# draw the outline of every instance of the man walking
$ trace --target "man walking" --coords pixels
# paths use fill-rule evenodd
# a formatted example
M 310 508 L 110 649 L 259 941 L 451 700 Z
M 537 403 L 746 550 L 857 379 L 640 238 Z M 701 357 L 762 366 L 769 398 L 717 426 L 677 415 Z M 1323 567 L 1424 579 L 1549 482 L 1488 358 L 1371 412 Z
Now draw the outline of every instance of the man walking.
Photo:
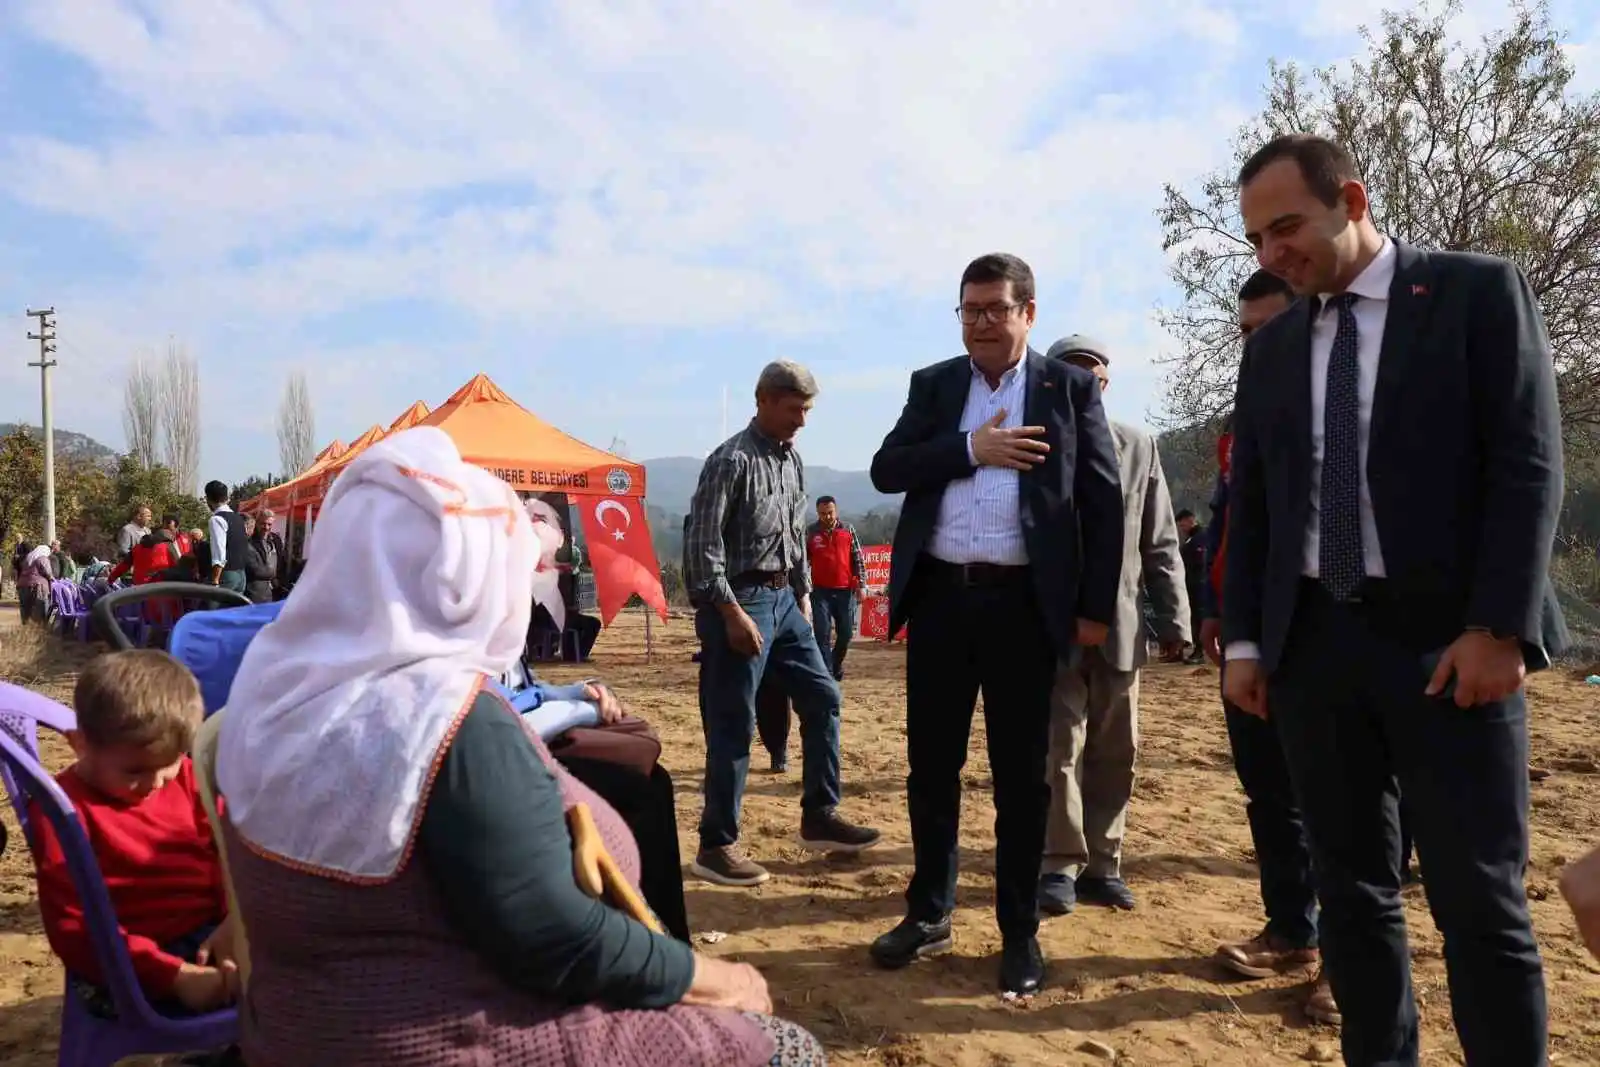
M 821 496 L 816 503 L 817 520 L 806 532 L 812 583 L 811 599 L 813 623 L 824 662 L 829 663 L 835 680 L 842 682 L 844 675 L 843 665 L 854 631 L 857 606 L 865 596 L 865 568 L 858 537 L 850 524 L 840 520 L 836 500 L 831 496 Z
M 756 691 L 769 666 L 787 690 L 800 719 L 803 762 L 801 844 L 818 851 L 857 852 L 878 842 L 879 831 L 853 825 L 840 818 L 839 689 L 820 653 L 812 628 L 804 532 L 805 495 L 803 465 L 793 443 L 818 393 L 812 374 L 799 364 L 781 360 L 764 367 L 756 387 L 757 412 L 750 424 L 707 456 L 691 505 L 685 547 L 686 583 L 696 610 L 696 631 L 701 643 L 700 699 L 707 749 L 699 851 L 690 870 L 705 880 L 728 886 L 754 886 L 770 877 L 738 844 L 740 812 L 755 724 Z
M 212 512 L 209 524 L 209 534 L 205 542 L 210 564 L 209 583 L 244 594 L 246 586 L 246 567 L 248 556 L 248 539 L 242 517 L 232 510 L 228 503 L 230 492 L 226 483 L 214 480 L 207 483 L 204 489 L 206 501 Z
M 1274 717 L 1261 718 L 1244 712 L 1224 697 L 1223 710 L 1236 774 L 1246 797 L 1246 814 L 1256 858 L 1266 925 L 1251 939 L 1220 945 L 1216 957 L 1224 968 L 1242 978 L 1259 979 L 1287 973 L 1309 971 L 1314 975 L 1304 1009 L 1310 1019 L 1330 1026 L 1342 1021 L 1326 974 L 1319 973 L 1318 908 L 1309 846 Z M 1210 660 L 1223 667 L 1221 644 L 1221 582 L 1227 536 L 1231 432 L 1225 432 L 1218 444 L 1218 476 L 1212 499 L 1205 554 L 1212 564 L 1202 587 L 1204 621 L 1199 642 Z M 1245 337 L 1291 305 L 1295 295 L 1283 280 L 1264 270 L 1257 270 L 1241 287 L 1238 298 L 1240 333 Z
M 1356 1066 L 1418 1063 L 1418 1025 L 1401 904 L 1396 784 L 1425 864 L 1430 909 L 1443 937 L 1453 1014 L 1467 1065 L 1534 1067 L 1546 1063 L 1546 994 L 1523 886 L 1528 853 L 1528 722 L 1522 687 L 1526 671 L 1548 665 L 1544 593 L 1562 487 L 1562 446 L 1551 349 L 1533 293 L 1516 266 L 1490 256 L 1426 251 L 1388 239 L 1373 225 L 1366 191 L 1346 150 L 1322 138 L 1290 134 L 1267 143 L 1246 162 L 1239 175 L 1241 215 L 1260 262 L 1306 299 L 1259 328 L 1246 344 L 1236 401 L 1223 610 L 1226 696 L 1244 712 L 1276 719 L 1316 862 L 1323 959 L 1343 1017 L 1343 1056 Z
M 992 253 L 975 259 L 962 274 L 957 310 L 967 354 L 914 372 L 904 410 L 871 462 L 871 477 L 880 493 L 906 493 L 896 532 L 891 567 L 889 633 L 909 622 L 906 674 L 907 796 L 915 862 L 904 921 L 871 945 L 874 962 L 891 969 L 950 948 L 957 872 L 961 780 L 976 697 L 982 693 L 996 812 L 996 913 L 1002 936 L 1000 986 L 1018 995 L 1036 992 L 1045 976 L 1038 938 L 1037 886 L 1050 795 L 1046 777 L 1051 691 L 1057 662 L 1104 641 L 1115 612 L 1122 545 L 1122 505 L 1114 444 L 1093 375 L 1030 350 L 1026 340 L 1037 313 L 1033 272 L 1016 256 Z
M 1055 916 L 1070 913 L 1077 901 L 1130 911 L 1136 900 L 1120 874 L 1122 843 L 1134 782 L 1138 740 L 1139 672 L 1148 655 L 1140 593 L 1142 587 L 1150 601 L 1155 629 L 1164 657 L 1179 656 L 1190 641 L 1189 608 L 1178 531 L 1155 439 L 1137 428 L 1114 421 L 1110 424 L 1119 465 L 1122 511 L 1122 550 L 1116 610 L 1106 642 L 1058 665 L 1051 702 L 1049 773 L 1051 799 L 1039 892 L 1040 909 Z M 1109 384 L 1109 355 L 1105 346 L 1080 334 L 1053 343 L 1046 355 L 1093 373 L 1103 391 Z

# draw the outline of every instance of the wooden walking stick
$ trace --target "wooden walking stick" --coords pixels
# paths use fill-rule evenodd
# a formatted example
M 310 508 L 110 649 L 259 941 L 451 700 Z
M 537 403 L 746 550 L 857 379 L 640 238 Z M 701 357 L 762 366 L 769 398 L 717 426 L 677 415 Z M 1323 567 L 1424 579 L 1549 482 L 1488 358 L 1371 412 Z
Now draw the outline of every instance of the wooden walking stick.
M 574 870 L 577 884 L 588 895 L 609 903 L 658 934 L 664 933 L 664 928 L 635 888 L 625 876 L 606 848 L 589 808 L 583 803 L 577 803 L 567 810 L 567 819 L 573 840 Z

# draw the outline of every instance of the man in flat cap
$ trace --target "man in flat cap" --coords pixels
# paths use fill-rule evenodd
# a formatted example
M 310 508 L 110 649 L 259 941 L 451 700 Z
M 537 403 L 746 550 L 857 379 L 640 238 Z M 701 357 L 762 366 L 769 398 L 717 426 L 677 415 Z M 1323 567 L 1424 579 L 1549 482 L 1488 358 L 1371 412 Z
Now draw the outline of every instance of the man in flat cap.
M 1179 653 L 1191 639 L 1189 606 L 1178 529 L 1154 438 L 1146 432 L 1113 420 L 1110 424 L 1117 455 L 1123 502 L 1123 549 L 1115 615 L 1106 642 L 1058 665 L 1051 710 L 1049 772 L 1051 803 L 1039 891 L 1041 911 L 1059 916 L 1072 911 L 1078 901 L 1129 910 L 1136 901 L 1121 876 L 1121 849 L 1134 779 L 1137 747 L 1139 670 L 1148 657 L 1141 598 L 1141 585 L 1153 604 L 1157 632 L 1164 654 Z M 1094 374 L 1103 390 L 1108 386 L 1110 358 L 1105 345 L 1082 335 L 1070 335 L 1050 346 L 1046 357 L 1071 363 Z

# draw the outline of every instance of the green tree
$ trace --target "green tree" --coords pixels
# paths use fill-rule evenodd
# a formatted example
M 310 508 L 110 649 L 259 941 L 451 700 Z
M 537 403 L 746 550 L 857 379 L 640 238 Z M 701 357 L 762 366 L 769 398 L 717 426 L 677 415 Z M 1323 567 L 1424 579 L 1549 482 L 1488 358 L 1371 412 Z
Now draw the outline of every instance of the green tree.
M 1394 238 L 1435 249 L 1480 251 L 1504 256 L 1521 265 L 1539 299 L 1554 351 L 1569 449 L 1591 443 L 1600 422 L 1600 95 L 1568 92 L 1573 72 L 1545 6 L 1512 5 L 1510 26 L 1466 47 L 1453 44 L 1449 29 L 1460 8 L 1453 1 L 1441 10 L 1385 14 L 1378 30 L 1363 30 L 1368 52 L 1346 66 L 1305 73 L 1293 64 L 1272 63 L 1265 110 L 1241 130 L 1234 146 L 1237 163 L 1273 136 L 1288 132 L 1316 133 L 1337 140 L 1351 152 L 1367 183 L 1378 228 Z M 1191 191 L 1169 184 L 1159 215 L 1182 303 L 1162 310 L 1163 323 L 1182 345 L 1169 362 L 1165 418 L 1170 426 L 1190 426 L 1213 421 L 1230 410 L 1241 347 L 1235 322 L 1236 290 L 1256 264 L 1239 222 L 1234 169 L 1205 176 Z
M 265 475 L 253 475 L 242 482 L 232 485 L 230 499 L 231 506 L 237 508 L 274 485 L 279 484 L 284 480 L 269 472 Z
M 7 550 L 20 538 L 33 539 L 39 537 L 43 511 L 43 444 L 26 429 L 18 428 L 0 438 L 0 546 Z

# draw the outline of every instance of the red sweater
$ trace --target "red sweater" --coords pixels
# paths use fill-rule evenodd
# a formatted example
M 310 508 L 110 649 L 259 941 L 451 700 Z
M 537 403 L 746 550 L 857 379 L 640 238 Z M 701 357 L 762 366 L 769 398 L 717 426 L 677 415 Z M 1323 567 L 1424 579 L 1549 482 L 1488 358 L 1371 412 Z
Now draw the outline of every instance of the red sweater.
M 102 874 L 138 980 L 150 998 L 168 997 L 183 960 L 159 947 L 223 920 L 228 908 L 220 864 L 191 763 L 186 756 L 176 778 L 137 804 L 120 803 L 101 795 L 69 768 L 56 779 L 76 808 Z M 104 980 L 60 840 L 50 822 L 35 804 L 30 816 L 35 831 L 39 905 L 49 944 L 71 973 L 101 985 Z

